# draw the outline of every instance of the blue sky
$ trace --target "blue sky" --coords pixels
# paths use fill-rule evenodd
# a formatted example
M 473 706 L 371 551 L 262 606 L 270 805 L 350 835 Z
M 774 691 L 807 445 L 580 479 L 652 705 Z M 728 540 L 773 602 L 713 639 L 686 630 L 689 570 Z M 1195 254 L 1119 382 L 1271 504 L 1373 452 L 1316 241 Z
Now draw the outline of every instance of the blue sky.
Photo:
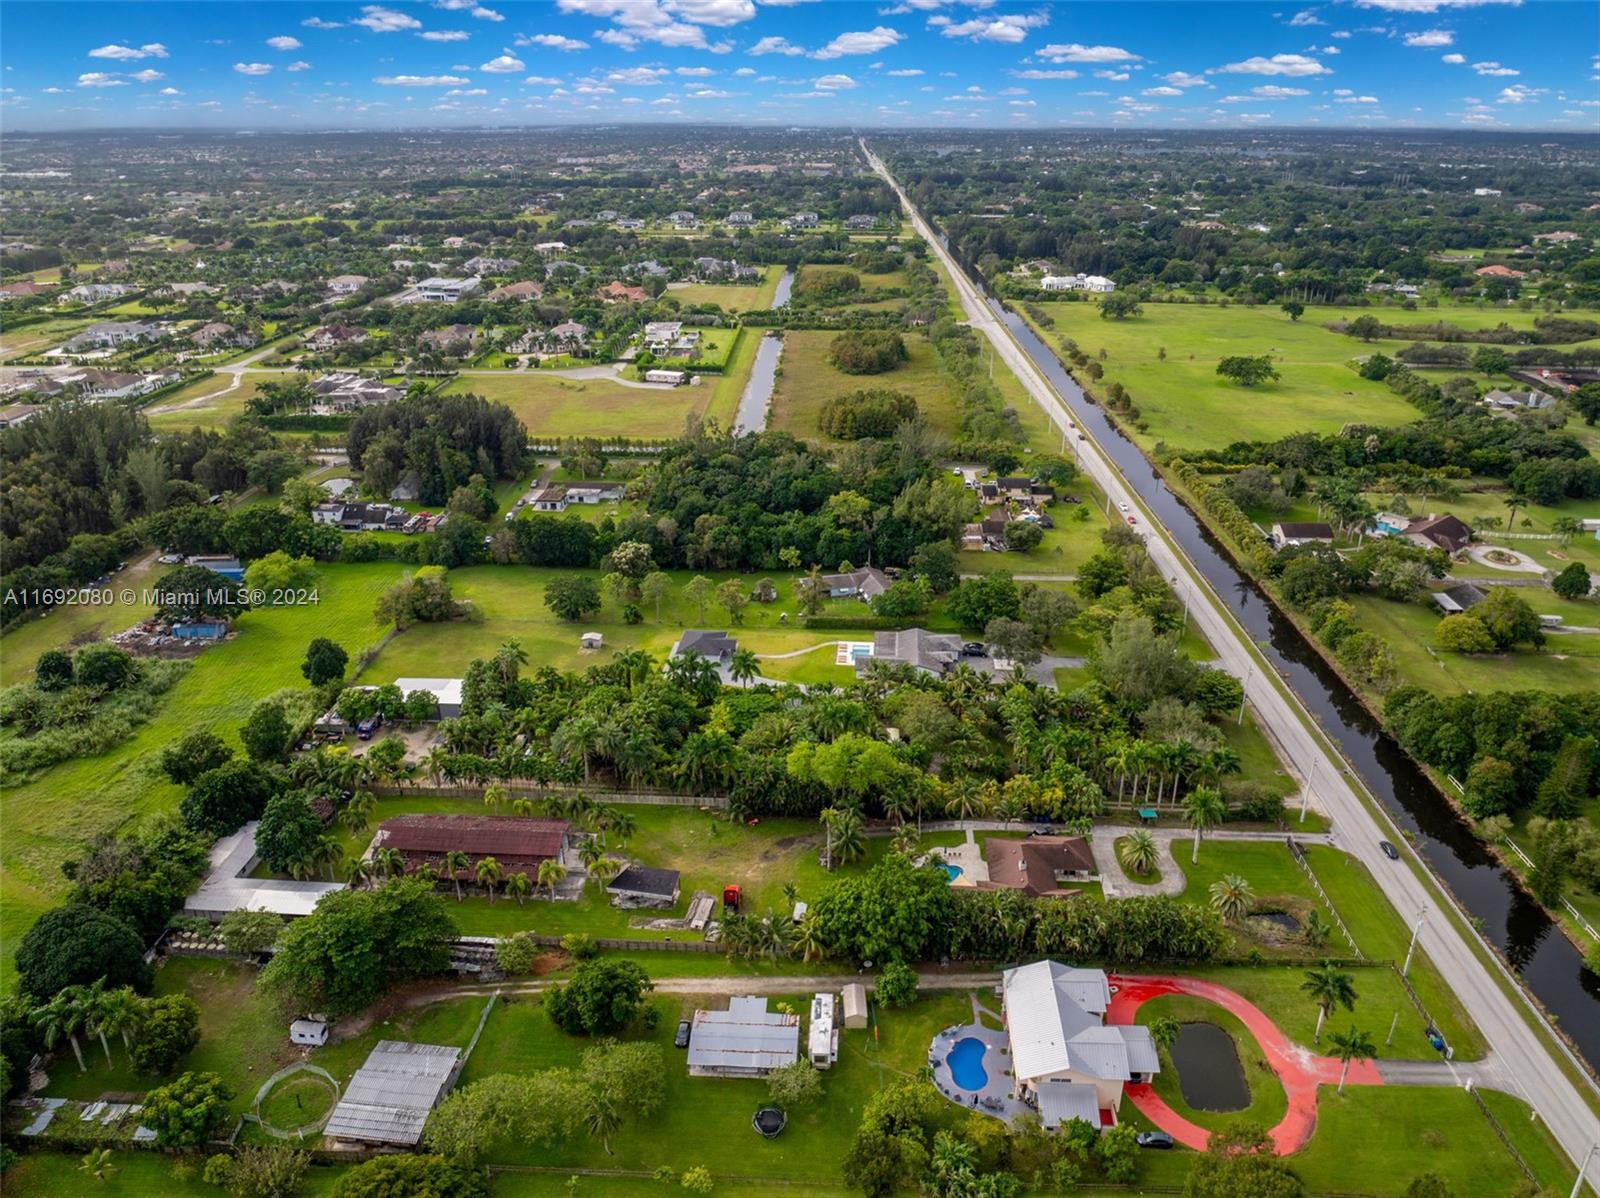
M 350 128 L 431 125 L 532 125 L 634 122 L 983 127 L 1459 127 L 1596 131 L 1600 122 L 1600 4 L 1506 0 L 1353 0 L 1308 6 L 1251 2 L 1004 3 L 997 0 L 603 0 L 434 0 L 420 4 L 6 1 L 0 117 L 8 130 L 151 126 Z

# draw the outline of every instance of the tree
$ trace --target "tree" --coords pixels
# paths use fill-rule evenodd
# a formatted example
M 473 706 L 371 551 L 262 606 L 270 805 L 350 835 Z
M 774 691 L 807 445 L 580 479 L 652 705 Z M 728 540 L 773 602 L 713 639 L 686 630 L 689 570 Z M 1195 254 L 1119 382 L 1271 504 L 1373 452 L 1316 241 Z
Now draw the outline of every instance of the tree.
M 96 643 L 77 650 L 73 660 L 73 671 L 75 684 L 89 690 L 107 693 L 121 688 L 133 680 L 139 670 L 137 664 L 128 652 L 106 643 Z
M 1545 643 L 1540 619 L 1529 604 L 1510 587 L 1491 587 L 1483 600 L 1471 609 L 1471 616 L 1482 623 L 1499 648 L 1508 648 L 1525 643 L 1538 647 Z
M 1588 596 L 1591 589 L 1591 581 L 1588 567 L 1580 561 L 1573 561 L 1556 575 L 1551 584 L 1552 590 L 1559 596 L 1568 600 L 1578 600 Z
M 738 579 L 728 579 L 716 588 L 716 600 L 728 613 L 730 621 L 735 625 L 742 625 L 742 611 L 750 600 L 744 584 Z
M 569 982 L 550 991 L 546 998 L 546 1007 L 551 1019 L 561 1030 L 573 1035 L 605 1036 L 615 1034 L 630 1024 L 639 1013 L 646 995 L 654 986 L 642 968 L 633 961 L 614 959 L 596 959 L 580 963 Z
M 1150 1021 L 1149 1028 L 1152 1040 L 1159 1051 L 1170 1051 L 1181 1034 L 1182 1024 L 1175 1018 L 1167 1016 L 1158 1016 Z
M 42 691 L 49 692 L 59 691 L 71 685 L 73 678 L 73 665 L 71 656 L 61 649 L 50 649 L 41 654 L 35 665 L 34 672 L 35 685 Z
M 902 961 L 891 960 L 880 970 L 874 989 L 877 999 L 888 1007 L 908 1006 L 916 1000 L 918 989 L 918 979 L 914 970 Z
M 544 602 L 547 608 L 559 618 L 570 621 L 576 621 L 601 610 L 602 604 L 599 587 L 593 578 L 581 575 L 559 575 L 548 580 L 545 587 Z
M 1270 355 L 1256 356 L 1235 355 L 1223 357 L 1215 368 L 1218 375 L 1242 386 L 1253 386 L 1263 382 L 1279 380 L 1281 374 L 1273 367 Z
M 962 628 L 975 631 L 983 629 L 992 621 L 1001 618 L 1015 620 L 1021 616 L 1020 596 L 1016 583 L 1007 575 L 996 574 L 962 580 L 950 595 L 946 604 L 946 614 Z
M 1265 1128 L 1256 1123 L 1240 1123 L 1210 1135 L 1206 1152 L 1195 1160 L 1185 1181 L 1184 1198 L 1302 1198 L 1304 1187 L 1287 1162 L 1276 1155 L 1273 1141 Z
M 445 566 L 431 565 L 420 568 L 385 591 L 376 604 L 375 615 L 380 623 L 393 623 L 399 631 L 419 623 L 449 621 L 462 613 L 462 606 L 454 600 Z
M 1155 872 L 1159 858 L 1157 843 L 1151 833 L 1142 829 L 1136 829 L 1128 834 L 1116 850 L 1120 863 L 1131 873 L 1137 875 L 1147 875 Z
M 1036 630 L 1022 621 L 1003 617 L 990 620 L 984 630 L 984 639 L 991 648 L 995 657 L 1010 661 L 1021 667 L 1032 666 L 1040 661 L 1043 651 L 1042 639 Z
M 902 855 L 892 854 L 875 863 L 866 873 L 838 878 L 822 891 L 808 913 L 815 914 L 818 943 L 827 951 L 858 961 L 914 961 L 936 959 L 948 948 L 950 930 L 956 921 L 956 901 L 943 871 L 929 866 L 917 867 Z
M 79 987 L 74 986 L 65 988 L 34 1009 L 31 1018 L 42 1039 L 45 1050 L 53 1050 L 60 1040 L 66 1039 L 72 1048 L 81 1072 L 87 1070 L 78 1034 L 84 1028 L 85 1012 L 79 999 Z
M 1320 1033 L 1326 1019 L 1336 1005 L 1352 1012 L 1357 998 L 1353 976 L 1328 960 L 1320 966 L 1306 972 L 1300 988 L 1303 992 L 1312 997 L 1318 1006 L 1319 1012 L 1314 1041 L 1320 1044 Z
M 1342 1063 L 1337 1092 L 1341 1094 L 1347 1077 L 1351 1062 L 1355 1060 L 1371 1060 L 1376 1054 L 1376 1048 L 1369 1034 L 1353 1026 L 1345 1033 L 1335 1032 L 1329 1037 L 1335 1054 Z
M 658 625 L 661 621 L 661 604 L 671 592 L 673 585 L 671 576 L 661 571 L 652 571 L 644 576 L 639 585 L 640 596 L 644 601 L 652 604 L 655 611 L 655 619 Z
M 553 902 L 556 889 L 568 874 L 567 866 L 559 860 L 552 858 L 540 862 L 536 872 L 537 884 L 547 889 Z
M 498 885 L 503 876 L 503 870 L 496 858 L 492 856 L 484 856 L 479 859 L 474 869 L 474 875 L 478 884 L 486 888 L 491 906 L 494 903 Z
M 1497 648 L 1494 638 L 1482 622 L 1469 612 L 1446 615 L 1434 628 L 1434 642 L 1441 650 L 1463 653 L 1491 653 Z
M 193 999 L 181 994 L 159 996 L 147 1004 L 138 1034 L 133 1043 L 130 1055 L 134 1067 L 142 1073 L 160 1075 L 168 1073 L 197 1046 L 200 1040 L 200 1009 Z
M 256 845 L 262 860 L 277 873 L 289 872 L 296 866 L 309 860 L 314 854 L 323 829 L 322 821 L 312 811 L 303 792 L 291 791 L 275 796 L 267 802 L 256 831 Z
M 1404 1192 L 1403 1198 L 1453 1198 L 1452 1192 L 1442 1178 L 1430 1172 L 1418 1176 L 1411 1181 Z
M 16 957 L 19 990 L 36 1000 L 48 999 L 69 986 L 87 984 L 102 978 L 113 989 L 126 985 L 147 994 L 152 980 L 151 967 L 143 960 L 144 946 L 137 932 L 125 922 L 92 906 L 75 903 L 45 912 L 21 938 Z
M 281 703 L 267 698 L 255 704 L 240 731 L 240 739 L 251 759 L 258 762 L 272 762 L 281 760 L 286 754 L 294 738 L 294 731 L 286 717 Z
M 1102 296 L 1099 305 L 1101 319 L 1122 320 L 1131 317 L 1142 316 L 1143 310 L 1137 296 L 1128 292 L 1114 292 Z
M 909 562 L 909 569 L 913 575 L 926 581 L 934 594 L 943 594 L 954 588 L 959 582 L 959 569 L 955 552 L 947 542 L 934 541 L 921 544 L 912 552 Z
M 1305 306 L 1298 301 L 1291 300 L 1280 305 L 1281 310 L 1289 316 L 1292 322 L 1297 322 L 1300 317 L 1305 311 Z
M 192 829 L 218 837 L 232 834 L 249 820 L 259 818 L 268 800 L 277 792 L 278 782 L 272 772 L 257 762 L 233 760 L 199 776 L 180 802 L 179 810 L 185 824 Z
M 447 943 L 459 934 L 443 901 L 433 891 L 431 884 L 416 879 L 394 879 L 373 890 L 342 890 L 326 895 L 311 914 L 291 922 L 280 939 L 276 953 L 261 974 L 261 987 L 286 1008 L 343 1014 L 370 1004 L 394 983 L 444 970 L 448 963 Z
M 205 729 L 192 732 L 163 749 L 160 756 L 160 766 L 170 780 L 178 785 L 189 786 L 203 774 L 227 764 L 233 758 L 233 751 L 214 733 Z
M 1051 589 L 1034 584 L 1022 584 L 1019 588 L 1021 620 L 1038 634 L 1042 641 L 1048 643 L 1059 630 L 1078 616 L 1079 606 L 1075 598 L 1065 591 Z
M 1158 633 L 1149 617 L 1129 609 L 1118 616 L 1091 659 L 1091 670 L 1114 697 L 1130 708 L 1139 710 L 1163 695 L 1184 693 L 1189 687 L 1198 669 L 1179 651 L 1176 634 Z
M 892 370 L 907 360 L 909 355 L 901 334 L 887 330 L 852 330 L 835 336 L 829 346 L 829 360 L 836 369 L 850 375 L 879 374 Z
M 99 1182 L 104 1182 L 119 1170 L 111 1163 L 114 1154 L 110 1148 L 93 1149 L 81 1159 L 78 1170 L 89 1175 Z
M 436 1155 L 401 1154 L 380 1156 L 356 1165 L 345 1172 L 331 1191 L 331 1198 L 457 1198 L 489 1198 L 486 1174 L 466 1162 L 451 1161 Z
M 508 937 L 503 937 L 496 941 L 495 952 L 497 965 L 506 975 L 515 976 L 530 973 L 542 950 L 530 933 L 520 932 Z M 525 873 L 517 876 L 526 877 Z
M 278 1146 L 245 1144 L 239 1147 L 232 1155 L 220 1153 L 207 1160 L 202 1180 L 225 1189 L 233 1198 L 290 1198 L 297 1193 L 311 1158 L 308 1152 Z
M 219 925 L 219 932 L 224 945 L 231 954 L 248 957 L 268 951 L 275 944 L 285 925 L 285 920 L 274 912 L 239 909 L 226 914 Z
M 302 674 L 315 688 L 343 678 L 348 664 L 348 654 L 339 644 L 324 637 L 318 637 L 311 641 L 301 668 Z
M 1210 904 L 1228 923 L 1236 923 L 1248 912 L 1253 900 L 1253 891 L 1248 881 L 1241 876 L 1229 874 L 1215 882 L 1209 887 Z
M 820 1073 L 806 1060 L 796 1060 L 790 1064 L 773 1070 L 768 1076 L 768 1095 L 772 1104 L 784 1110 L 792 1110 L 813 1104 L 821 1097 L 823 1090 Z
M 1358 338 L 1364 342 L 1370 342 L 1383 334 L 1383 325 L 1376 317 L 1369 315 L 1363 315 L 1348 322 L 1346 332 L 1350 335 Z
M 705 618 L 705 609 L 714 592 L 714 585 L 710 579 L 697 575 L 684 585 L 683 590 L 684 597 L 697 609 L 697 621 L 703 625 Z
M 1185 819 L 1194 830 L 1192 862 L 1197 862 L 1200 843 L 1205 830 L 1223 821 L 1226 815 L 1226 806 L 1219 791 L 1208 787 L 1196 787 L 1182 800 Z
M 171 1084 L 149 1091 L 145 1097 L 139 1121 L 156 1133 L 156 1142 L 163 1147 L 194 1148 L 216 1137 L 227 1121 L 233 1092 L 217 1074 L 208 1072 L 186 1072 Z
M 1045 530 L 1036 522 L 1015 520 L 1007 523 L 1005 535 L 1006 548 L 1012 552 L 1026 553 L 1036 549 L 1042 542 Z

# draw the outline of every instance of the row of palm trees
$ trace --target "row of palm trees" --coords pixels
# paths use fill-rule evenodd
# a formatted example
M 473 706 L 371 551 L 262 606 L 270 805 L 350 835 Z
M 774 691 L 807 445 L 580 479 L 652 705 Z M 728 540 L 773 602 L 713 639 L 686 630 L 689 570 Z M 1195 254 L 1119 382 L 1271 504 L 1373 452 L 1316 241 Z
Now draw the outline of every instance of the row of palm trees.
M 548 890 L 551 898 L 569 873 L 568 866 L 553 858 L 540 862 L 533 879 L 524 870 L 508 874 L 494 856 L 480 857 L 475 864 L 466 852 L 452 850 L 442 855 L 440 870 L 425 861 L 409 869 L 403 854 L 391 847 L 379 847 L 366 857 L 353 857 L 346 863 L 346 873 L 352 886 L 372 886 L 383 880 L 406 876 L 433 885 L 442 877 L 452 883 L 457 901 L 463 901 L 462 880 L 474 882 L 486 891 L 492 905 L 503 886 L 505 894 L 522 905 L 536 887 Z
M 79 1036 L 98 1037 L 109 1065 L 114 1064 L 110 1044 L 111 1036 L 119 1036 L 128 1050 L 144 1022 L 148 1002 L 128 987 L 108 989 L 103 978 L 87 985 L 68 986 L 34 1009 L 31 1018 L 42 1036 L 45 1048 L 52 1051 L 63 1039 L 70 1044 L 82 1072 L 87 1068 Z

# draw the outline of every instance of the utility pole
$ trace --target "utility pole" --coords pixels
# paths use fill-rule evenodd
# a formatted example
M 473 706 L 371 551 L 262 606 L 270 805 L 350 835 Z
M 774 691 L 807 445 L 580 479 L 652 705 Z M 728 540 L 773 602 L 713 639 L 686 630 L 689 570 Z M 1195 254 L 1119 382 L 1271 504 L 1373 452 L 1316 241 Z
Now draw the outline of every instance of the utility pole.
M 1571 1192 L 1568 1198 L 1577 1198 L 1583 1185 L 1586 1172 L 1589 1162 L 1600 1150 L 1600 1142 L 1590 1147 L 1581 1164 Z
M 1301 823 L 1305 821 L 1312 790 L 1312 783 L 1320 760 L 1314 756 L 1303 790 L 1302 802 L 1299 819 Z
M 1414 927 L 1401 973 L 1403 978 L 1408 976 L 1409 969 L 1420 932 L 1424 922 L 1427 908 L 1419 911 L 1416 923 Z
M 1247 662 L 1247 672 L 1242 687 L 1241 703 L 1236 724 L 1242 726 L 1247 700 L 1248 686 L 1253 676 L 1254 663 L 1252 659 Z
M 1387 1036 L 1385 1042 L 1386 1047 L 1390 1046 L 1398 1023 L 1399 1011 L 1396 1010 L 1392 1019 L 1390 1028 Z

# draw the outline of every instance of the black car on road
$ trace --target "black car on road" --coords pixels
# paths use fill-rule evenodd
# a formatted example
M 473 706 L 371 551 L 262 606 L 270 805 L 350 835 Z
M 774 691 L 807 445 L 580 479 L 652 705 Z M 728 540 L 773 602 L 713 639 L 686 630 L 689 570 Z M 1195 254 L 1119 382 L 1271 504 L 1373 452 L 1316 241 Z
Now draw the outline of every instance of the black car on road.
M 1401 855 L 1393 844 L 1386 840 L 1380 840 L 1380 849 L 1392 860 L 1399 860 Z
M 1147 1131 L 1136 1133 L 1136 1143 L 1140 1148 L 1161 1149 L 1171 1149 L 1175 1147 L 1174 1139 L 1170 1134 L 1159 1131 Z

